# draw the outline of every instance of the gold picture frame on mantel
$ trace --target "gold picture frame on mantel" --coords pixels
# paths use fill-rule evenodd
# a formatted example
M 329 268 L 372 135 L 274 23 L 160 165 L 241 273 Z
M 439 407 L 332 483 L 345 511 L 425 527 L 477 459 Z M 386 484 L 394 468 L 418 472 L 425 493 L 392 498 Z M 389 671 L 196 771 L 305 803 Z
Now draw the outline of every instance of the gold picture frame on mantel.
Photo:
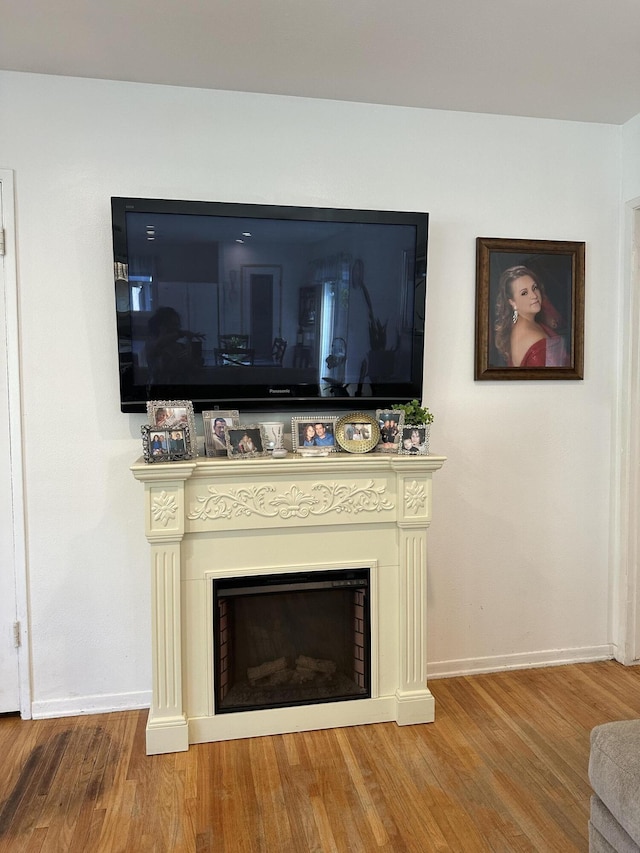
M 380 428 L 376 419 L 368 414 L 361 412 L 352 412 L 340 418 L 336 425 L 336 440 L 342 449 L 351 453 L 366 453 L 374 449 L 380 441 Z

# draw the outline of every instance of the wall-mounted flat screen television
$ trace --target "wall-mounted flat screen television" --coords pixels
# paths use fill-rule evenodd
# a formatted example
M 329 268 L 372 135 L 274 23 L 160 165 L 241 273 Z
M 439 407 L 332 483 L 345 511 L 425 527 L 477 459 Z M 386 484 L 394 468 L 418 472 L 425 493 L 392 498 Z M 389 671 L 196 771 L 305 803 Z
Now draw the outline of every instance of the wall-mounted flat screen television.
M 377 408 L 422 396 L 428 213 L 420 213 L 128 198 L 112 198 L 112 215 L 121 408 L 127 412 L 145 412 L 148 399 L 192 400 L 196 411 L 217 407 L 275 411 Z

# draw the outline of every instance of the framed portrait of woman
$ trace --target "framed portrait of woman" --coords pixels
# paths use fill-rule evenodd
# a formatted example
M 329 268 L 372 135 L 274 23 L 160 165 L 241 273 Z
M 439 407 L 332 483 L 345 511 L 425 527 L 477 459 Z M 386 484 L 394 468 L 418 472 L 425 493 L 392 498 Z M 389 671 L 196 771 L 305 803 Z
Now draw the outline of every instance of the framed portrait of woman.
M 584 358 L 584 308 L 585 242 L 491 238 L 476 238 L 476 313 L 475 380 L 583 379 Z

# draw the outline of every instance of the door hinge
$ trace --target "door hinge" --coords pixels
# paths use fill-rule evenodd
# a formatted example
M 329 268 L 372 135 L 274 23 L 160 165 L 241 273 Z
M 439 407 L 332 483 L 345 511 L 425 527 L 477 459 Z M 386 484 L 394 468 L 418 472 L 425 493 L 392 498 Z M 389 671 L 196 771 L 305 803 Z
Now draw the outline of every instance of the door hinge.
M 0 256 L 4 256 L 5 254 L 5 230 L 2 228 L 0 228 Z
M 14 644 L 15 648 L 19 648 L 21 644 L 21 627 L 20 622 L 15 622 L 13 626 Z

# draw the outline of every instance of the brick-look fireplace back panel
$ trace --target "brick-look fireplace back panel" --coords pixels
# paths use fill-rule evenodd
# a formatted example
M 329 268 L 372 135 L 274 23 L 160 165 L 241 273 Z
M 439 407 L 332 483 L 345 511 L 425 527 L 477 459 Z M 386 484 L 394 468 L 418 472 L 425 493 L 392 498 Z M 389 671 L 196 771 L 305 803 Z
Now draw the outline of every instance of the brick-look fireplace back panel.
M 153 696 L 147 727 L 148 754 L 185 750 L 193 743 L 393 720 L 401 724 L 427 723 L 434 719 L 434 704 L 426 678 L 426 544 L 431 515 L 432 474 L 444 464 L 444 457 L 412 457 L 370 453 L 365 455 L 333 454 L 328 457 L 236 460 L 200 458 L 187 462 L 149 464 L 139 461 L 132 466 L 133 475 L 145 484 L 145 533 L 151 545 Z M 214 662 L 214 581 L 276 575 L 284 578 L 338 571 L 368 570 L 370 613 L 370 684 L 362 683 L 366 697 L 281 706 L 216 713 L 216 695 L 220 698 L 225 674 Z M 322 655 L 305 655 L 317 666 L 324 665 Z M 256 665 L 281 666 L 276 657 Z

